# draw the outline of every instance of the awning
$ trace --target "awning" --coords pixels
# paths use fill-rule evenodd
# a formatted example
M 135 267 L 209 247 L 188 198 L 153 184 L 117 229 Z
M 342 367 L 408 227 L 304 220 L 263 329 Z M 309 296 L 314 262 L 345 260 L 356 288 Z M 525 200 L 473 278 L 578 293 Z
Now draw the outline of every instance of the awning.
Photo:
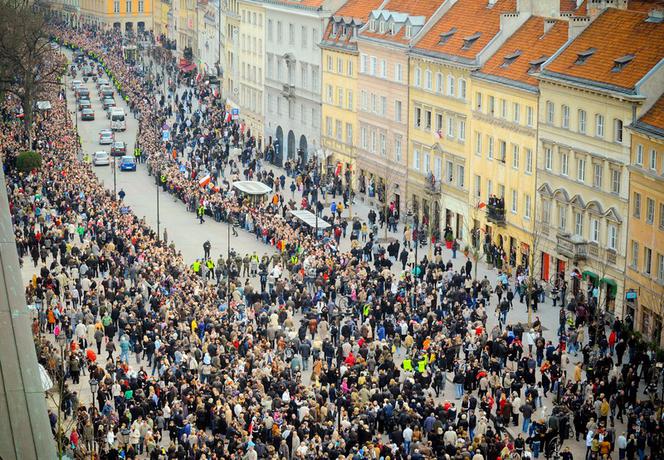
M 606 284 L 609 288 L 609 293 L 612 298 L 616 298 L 615 297 L 617 293 L 617 285 L 616 281 L 613 280 L 608 278 L 603 278 L 600 280 L 600 284 Z
M 317 219 L 315 214 L 305 210 L 294 210 L 289 212 L 296 218 L 307 225 L 313 228 L 323 229 L 327 229 L 331 226 L 328 222 L 321 218 Z
M 599 275 L 589 270 L 584 270 L 582 273 L 582 277 L 585 281 L 586 280 L 590 279 L 593 283 L 596 287 L 597 286 L 599 279 Z
M 272 188 L 265 184 L 259 181 L 237 181 L 233 183 L 233 187 L 239 191 L 245 194 L 254 196 L 258 196 L 267 194 L 272 192 Z

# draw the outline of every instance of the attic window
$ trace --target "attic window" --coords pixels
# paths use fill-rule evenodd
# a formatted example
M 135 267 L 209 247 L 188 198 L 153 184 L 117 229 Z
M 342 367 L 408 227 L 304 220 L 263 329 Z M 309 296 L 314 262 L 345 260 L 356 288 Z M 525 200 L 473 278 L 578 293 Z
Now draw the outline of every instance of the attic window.
M 385 31 L 385 23 L 384 21 L 380 21 L 379 24 L 379 33 L 384 33 Z
M 447 32 L 440 34 L 440 38 L 439 43 L 441 45 L 445 43 L 455 34 L 457 30 L 456 28 L 453 28 Z
M 337 35 L 338 31 L 338 25 L 335 21 L 335 23 L 333 23 L 332 36 L 335 37 Z
M 405 29 L 405 38 L 410 39 L 412 34 L 412 30 L 410 25 L 407 25 Z
M 375 32 L 376 28 L 375 20 L 373 19 L 372 18 L 369 22 L 369 31 L 374 32 Z
M 395 35 L 396 33 L 396 29 L 395 24 L 393 21 L 391 24 L 390 22 L 389 31 L 390 35 Z
M 504 61 L 501 65 L 501 67 L 506 68 L 516 60 L 522 53 L 520 50 L 516 50 L 515 52 L 504 57 Z
M 612 70 L 614 72 L 618 72 L 621 70 L 629 63 L 634 59 L 635 55 L 633 54 L 628 54 L 614 60 L 614 66 Z
M 463 49 L 469 49 L 481 35 L 481 33 L 480 32 L 476 32 L 476 33 L 470 36 L 464 38 L 464 42 L 462 48 Z
M 596 50 L 595 48 L 590 48 L 586 50 L 578 53 L 577 55 L 577 59 L 575 62 L 575 64 L 579 65 L 584 63 L 589 57 L 593 55 Z
M 540 69 L 542 64 L 547 60 L 547 56 L 543 56 L 535 60 L 529 62 L 530 65 L 529 72 L 539 72 Z

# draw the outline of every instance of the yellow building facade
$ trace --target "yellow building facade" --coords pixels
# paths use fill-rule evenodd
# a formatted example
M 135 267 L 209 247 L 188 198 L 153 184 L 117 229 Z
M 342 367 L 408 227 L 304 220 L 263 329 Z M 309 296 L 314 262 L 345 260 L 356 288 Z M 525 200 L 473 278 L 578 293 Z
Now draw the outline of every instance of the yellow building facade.
M 225 40 L 224 49 L 226 53 L 223 84 L 224 94 L 230 106 L 239 107 L 240 87 L 240 63 L 239 59 L 240 49 L 240 13 L 239 0 L 227 0 L 223 13 L 225 16 Z
M 241 110 L 240 117 L 244 124 L 245 133 L 249 132 L 256 140 L 260 150 L 264 143 L 264 125 L 265 97 L 264 88 L 265 46 L 264 41 L 266 16 L 264 7 L 262 3 L 254 0 L 239 0 L 240 20 L 239 39 L 239 63 L 240 67 L 239 90 L 239 105 Z
M 664 312 L 664 97 L 660 97 L 659 101 L 639 120 L 630 127 L 631 132 L 630 195 L 628 226 L 628 252 L 625 285 L 626 310 L 634 320 L 634 329 L 642 333 L 644 338 L 662 347 L 664 344 L 662 331 Z
M 153 0 L 81 0 L 80 7 L 80 15 L 82 23 L 93 24 L 104 27 L 111 27 L 125 31 L 152 30 L 154 21 Z

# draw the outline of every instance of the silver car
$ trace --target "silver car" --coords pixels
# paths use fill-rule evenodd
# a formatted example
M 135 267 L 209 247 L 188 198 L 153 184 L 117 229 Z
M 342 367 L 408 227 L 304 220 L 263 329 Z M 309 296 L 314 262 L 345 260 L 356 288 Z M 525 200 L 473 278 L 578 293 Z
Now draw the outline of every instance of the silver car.
M 102 145 L 108 145 L 113 143 L 114 139 L 114 135 L 113 131 L 108 129 L 105 129 L 99 132 L 99 144 Z
M 108 166 L 110 163 L 110 158 L 109 154 L 105 151 L 98 151 L 93 154 L 93 159 L 92 161 L 94 166 Z

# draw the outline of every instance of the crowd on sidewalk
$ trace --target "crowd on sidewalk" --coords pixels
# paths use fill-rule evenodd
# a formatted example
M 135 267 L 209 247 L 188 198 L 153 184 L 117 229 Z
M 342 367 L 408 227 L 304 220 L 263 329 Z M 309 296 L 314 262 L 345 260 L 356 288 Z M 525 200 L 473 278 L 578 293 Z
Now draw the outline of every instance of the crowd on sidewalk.
M 113 33 L 53 25 L 53 34 L 63 43 L 83 49 L 93 58 L 101 58 L 140 120 L 138 143 L 157 182 L 192 211 L 231 221 L 278 250 L 274 256 L 251 254 L 218 260 L 214 277 L 210 273 L 211 254 L 188 268 L 179 253 L 132 213 L 121 212 L 119 201 L 100 184 L 89 165 L 77 160 L 77 141 L 63 98 L 53 97 L 50 118 L 35 121 L 33 148 L 42 154 L 46 168 L 20 175 L 12 164 L 28 138 L 19 123 L 3 122 L 0 138 L 18 247 L 23 263 L 34 263 L 36 274 L 25 290 L 29 302 L 41 306 L 33 328 L 40 361 L 57 381 L 66 381 L 59 408 L 51 409 L 53 431 L 71 455 L 83 459 L 96 439 L 100 458 L 258 459 L 467 458 L 474 460 L 551 457 L 565 438 L 561 458 L 572 459 L 571 444 L 585 442 L 587 458 L 655 458 L 662 448 L 661 364 L 632 338 L 625 338 L 626 324 L 617 319 L 606 327 L 598 307 L 582 288 L 566 293 L 561 304 L 558 340 L 544 339 L 544 325 L 535 320 L 532 330 L 509 321 L 509 310 L 536 304 L 526 277 L 499 275 L 496 282 L 474 276 L 472 259 L 458 270 L 438 250 L 434 257 L 393 267 L 398 256 L 382 247 L 375 231 L 346 230 L 339 208 L 348 205 L 349 191 L 335 184 L 336 208 L 323 210 L 333 227 L 317 235 L 287 215 L 290 208 L 308 208 L 317 201 L 318 170 L 306 164 L 294 165 L 292 183 L 306 193 L 298 204 L 285 179 L 260 168 L 263 157 L 250 134 L 229 118 L 205 84 L 167 74 L 172 100 L 155 92 L 155 85 L 123 61 L 121 36 Z M 214 180 L 215 188 L 199 186 L 200 176 L 257 178 L 274 189 L 269 201 L 257 203 L 235 194 L 223 180 Z M 100 381 L 94 408 L 77 393 L 82 372 Z M 169 112 L 176 113 L 174 142 L 164 146 L 160 134 Z M 544 415 L 543 402 L 554 395 L 558 402 L 556 412 Z M 62 334 L 67 337 L 63 363 L 54 337 Z M 354 237 L 352 251 L 341 251 L 339 240 Z M 243 151 L 238 161 L 229 156 L 234 145 Z M 399 216 L 389 205 L 385 225 Z M 499 316 L 499 325 L 489 328 L 489 315 Z M 67 424 L 58 423 L 57 409 L 63 410 Z M 10 114 L 14 101 L 7 100 L 2 111 Z M 454 386 L 454 397 L 447 397 L 446 385 Z M 248 257 L 249 273 L 240 271 Z

